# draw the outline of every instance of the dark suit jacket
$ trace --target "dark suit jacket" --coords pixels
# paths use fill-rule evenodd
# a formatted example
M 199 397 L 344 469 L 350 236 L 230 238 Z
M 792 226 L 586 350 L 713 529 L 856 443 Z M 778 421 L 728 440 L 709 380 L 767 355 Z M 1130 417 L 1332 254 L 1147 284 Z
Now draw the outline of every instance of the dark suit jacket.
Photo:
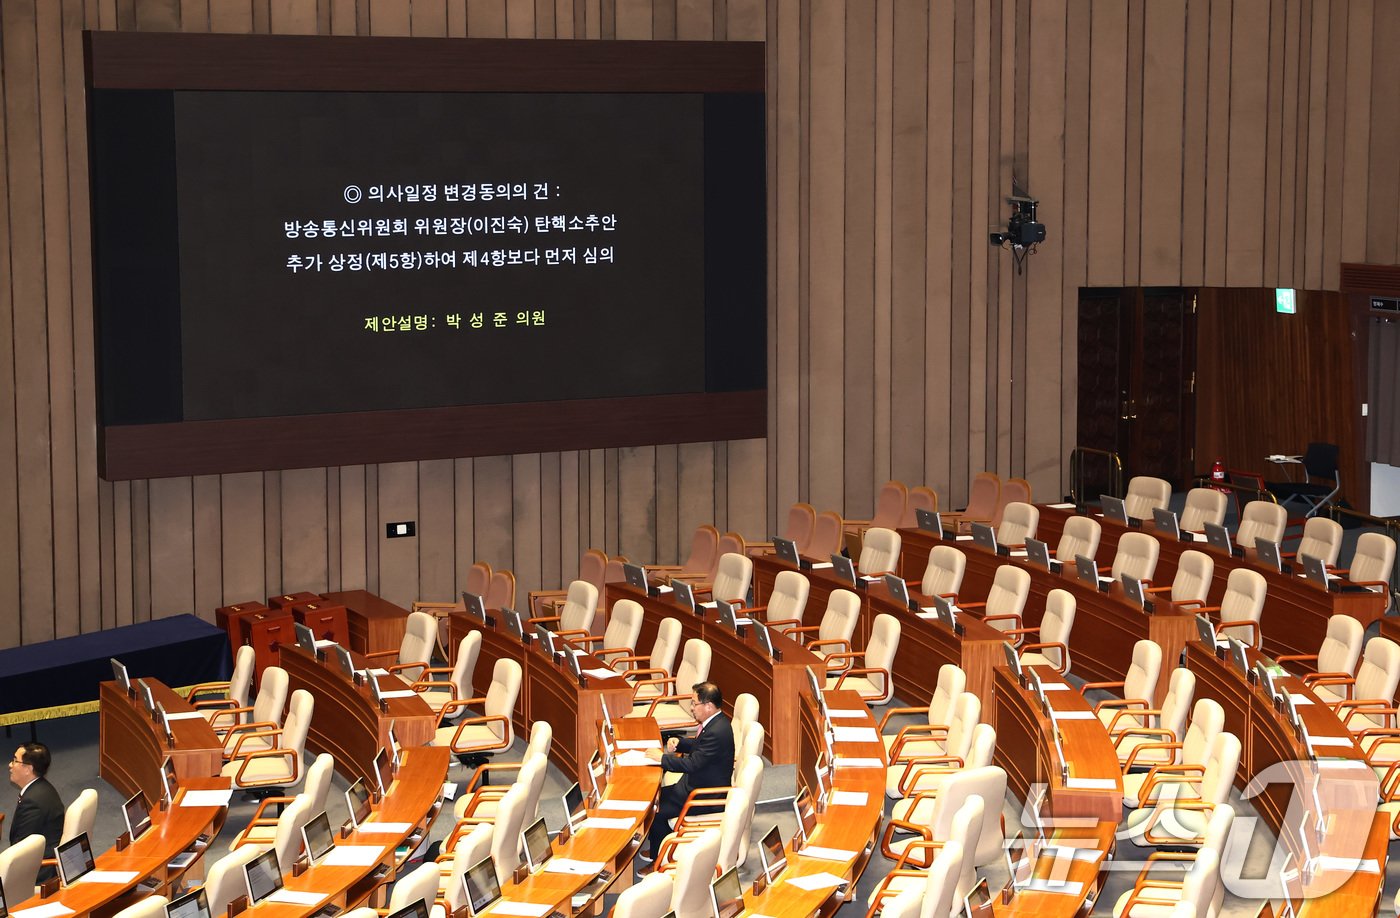
M 730 785 L 733 773 L 735 752 L 734 735 L 729 717 L 718 712 L 696 738 L 684 738 L 679 741 L 678 751 L 685 755 L 667 754 L 663 756 L 661 764 L 664 770 L 683 773 L 677 785 L 683 798 L 696 788 L 721 787 Z
M 61 837 L 65 813 L 65 809 L 57 791 L 45 778 L 38 778 L 25 789 L 16 808 L 11 823 L 9 836 L 10 844 L 14 844 L 33 834 L 42 834 L 46 839 L 44 858 L 53 858 L 55 848 Z

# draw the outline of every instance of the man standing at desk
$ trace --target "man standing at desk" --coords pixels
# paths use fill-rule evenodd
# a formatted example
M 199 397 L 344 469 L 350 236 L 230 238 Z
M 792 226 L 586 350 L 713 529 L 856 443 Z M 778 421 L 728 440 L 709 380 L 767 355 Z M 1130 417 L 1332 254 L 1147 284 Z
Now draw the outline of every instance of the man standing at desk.
M 680 781 L 661 788 L 657 812 L 649 834 L 651 852 L 642 854 L 643 859 L 654 859 L 662 841 L 671 832 L 669 821 L 678 817 L 689 794 L 695 789 L 727 786 L 731 784 L 735 754 L 734 734 L 730 720 L 722 711 L 722 692 L 714 682 L 701 682 L 693 685 L 692 716 L 700 725 L 694 738 L 668 740 L 666 754 L 656 749 L 648 750 L 648 757 L 660 764 L 663 770 L 681 773 Z
M 45 838 L 44 858 L 49 859 L 55 857 L 55 848 L 61 837 L 66 810 L 58 793 L 45 777 L 51 761 L 49 750 L 43 743 L 30 742 L 20 745 L 10 763 L 10 780 L 20 791 L 10 828 L 9 839 L 11 846 L 32 834 L 42 834 Z M 42 881 L 53 874 L 53 868 L 44 868 L 37 879 Z

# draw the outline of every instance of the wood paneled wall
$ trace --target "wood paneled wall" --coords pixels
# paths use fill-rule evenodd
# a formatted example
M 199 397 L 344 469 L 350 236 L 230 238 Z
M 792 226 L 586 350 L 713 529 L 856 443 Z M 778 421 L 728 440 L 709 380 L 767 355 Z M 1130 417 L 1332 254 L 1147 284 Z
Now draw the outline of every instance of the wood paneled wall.
M 957 505 L 977 469 L 1028 476 L 1040 497 L 1061 494 L 1074 432 L 1076 293 L 1084 285 L 1336 288 L 1340 260 L 1393 262 L 1400 253 L 1400 121 L 1393 47 L 1400 34 L 1398 5 L 1372 0 L 386 0 L 5 0 L 0 5 L 0 206 L 0 647 L 283 591 L 366 586 L 400 601 L 452 595 L 458 571 L 478 557 L 516 569 L 523 588 L 568 578 L 582 549 L 594 544 L 641 558 L 673 559 L 700 520 L 758 535 L 795 499 L 866 516 L 883 479 L 928 483 Z M 81 28 L 381 35 L 767 40 L 769 65 L 770 407 L 766 440 L 111 483 L 97 480 Z M 1013 174 L 1038 198 L 1051 238 L 1017 275 L 1008 254 L 986 244 L 989 225 L 1003 223 Z M 384 541 L 384 522 L 417 518 L 417 539 Z

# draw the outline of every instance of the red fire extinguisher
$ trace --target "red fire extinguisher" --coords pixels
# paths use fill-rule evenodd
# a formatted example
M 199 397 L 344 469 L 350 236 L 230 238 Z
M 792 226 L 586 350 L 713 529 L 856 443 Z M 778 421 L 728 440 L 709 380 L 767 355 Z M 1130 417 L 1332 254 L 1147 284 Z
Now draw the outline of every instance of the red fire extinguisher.
M 1212 480 L 1223 483 L 1226 479 L 1226 472 L 1223 457 L 1217 457 L 1214 462 L 1212 467 L 1211 476 Z M 1222 487 L 1215 487 L 1216 490 L 1227 493 L 1229 489 Z

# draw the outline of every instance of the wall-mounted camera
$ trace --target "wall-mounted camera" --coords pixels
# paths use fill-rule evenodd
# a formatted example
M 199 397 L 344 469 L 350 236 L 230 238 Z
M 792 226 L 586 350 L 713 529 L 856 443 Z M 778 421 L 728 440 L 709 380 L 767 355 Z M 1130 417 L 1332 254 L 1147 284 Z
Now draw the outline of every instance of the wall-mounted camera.
M 1011 206 L 1011 213 L 1005 227 L 993 227 L 989 234 L 989 243 L 994 246 L 1011 249 L 1018 272 L 1022 269 L 1025 255 L 1029 252 L 1033 253 L 1037 245 L 1046 240 L 1046 228 L 1037 218 L 1038 201 L 1024 193 L 1013 179 L 1013 193 L 1006 199 Z

